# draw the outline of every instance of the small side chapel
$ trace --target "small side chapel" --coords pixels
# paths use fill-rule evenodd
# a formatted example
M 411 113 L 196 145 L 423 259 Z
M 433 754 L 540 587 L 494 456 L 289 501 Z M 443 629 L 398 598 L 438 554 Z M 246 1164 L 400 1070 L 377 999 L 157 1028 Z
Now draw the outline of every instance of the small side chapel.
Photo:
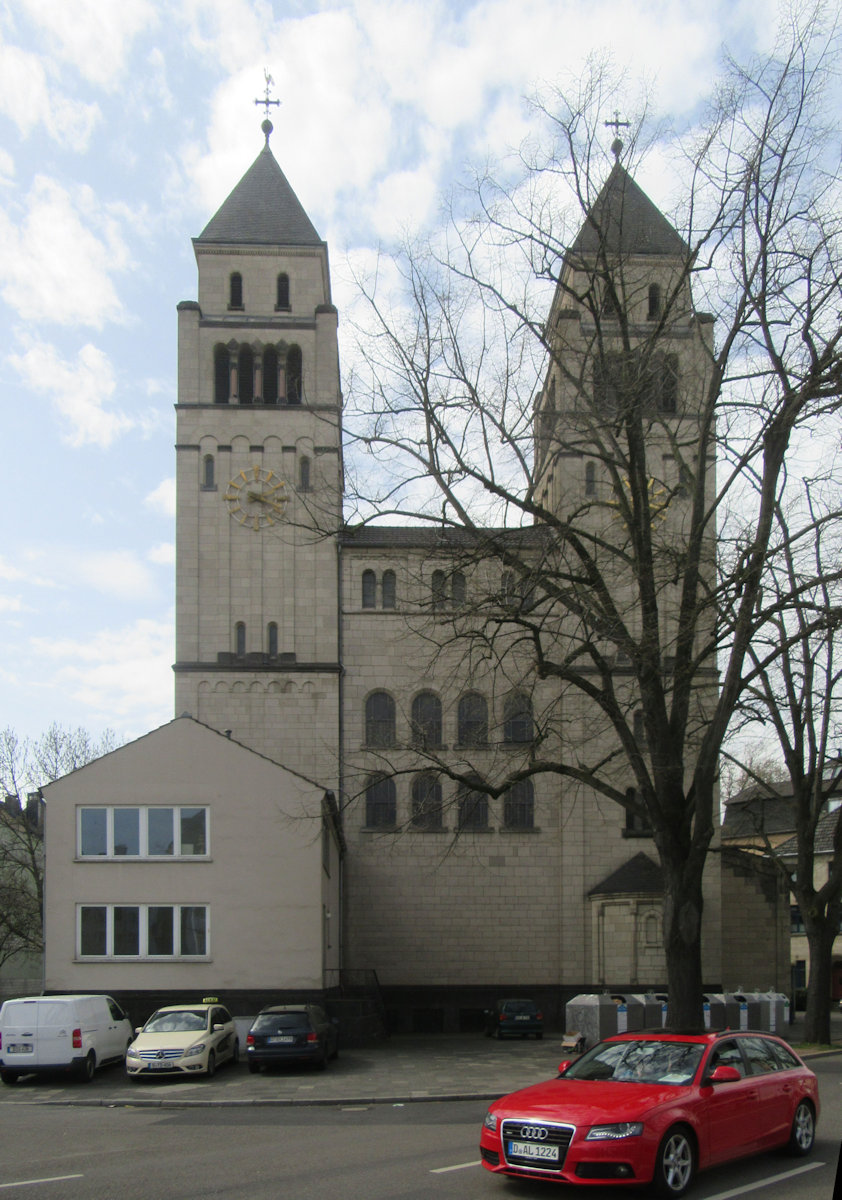
M 501 994 L 532 994 L 553 1024 L 563 1023 L 563 1003 L 580 991 L 640 992 L 665 986 L 660 930 L 663 889 L 654 843 L 645 826 L 573 782 L 543 775 L 524 780 L 498 800 L 456 789 L 431 768 L 431 752 L 490 771 L 528 754 L 550 683 L 480 667 L 467 679 L 446 652 L 430 653 L 429 623 L 460 608 L 473 592 L 506 593 L 503 566 L 485 561 L 473 573 L 454 566 L 453 543 L 426 527 L 348 526 L 343 521 L 342 406 L 336 308 L 332 302 L 328 250 L 273 155 L 267 118 L 261 152 L 193 243 L 198 271 L 198 298 L 178 304 L 178 338 L 175 723 L 50 788 L 49 876 L 53 899 L 70 905 L 73 921 L 51 917 L 46 937 L 49 988 L 132 990 L 137 1004 L 166 988 L 223 994 L 234 976 L 239 1004 L 252 1007 L 308 992 L 329 997 L 354 977 L 375 979 L 392 1029 L 453 1031 L 478 1027 L 483 1009 Z M 705 980 L 712 991 L 756 980 L 757 986 L 787 988 L 786 969 L 769 955 L 769 932 L 787 917 L 759 886 L 711 854 L 707 871 L 703 947 Z M 624 249 L 644 282 L 639 322 L 655 320 L 659 296 L 687 247 L 617 159 L 596 205 L 622 218 Z M 554 422 L 575 419 L 575 407 L 551 363 L 535 412 L 537 490 L 546 504 L 559 506 L 600 486 L 593 459 L 561 460 L 553 447 Z M 665 422 L 692 420 L 692 400 L 680 381 L 696 377 L 712 334 L 710 319 L 694 312 L 688 289 L 686 327 L 665 343 L 658 394 Z M 118 852 L 118 831 L 140 807 L 149 831 L 155 811 L 206 809 L 215 872 L 198 873 L 192 852 L 171 853 L 142 836 Z M 202 908 L 205 932 L 200 955 L 178 940 L 150 940 L 151 903 Z M 260 948 L 297 920 L 291 893 L 308 894 L 308 960 Z M 103 888 L 106 870 L 91 871 L 87 840 L 96 824 L 109 861 L 120 855 L 119 890 Z M 587 354 L 587 314 L 557 300 L 550 318 Z M 170 747 L 185 738 L 176 789 L 159 769 L 160 742 Z M 143 902 L 137 917 L 147 932 L 133 941 L 118 934 L 118 912 Z M 307 793 L 306 820 L 289 817 L 290 782 Z M 563 737 L 587 736 L 585 713 L 568 711 Z M 535 527 L 496 533 L 538 546 L 542 531 Z M 575 242 L 576 258 L 588 255 L 588 224 Z M 118 781 L 126 770 L 141 788 L 130 792 Z M 739 938 L 729 926 L 740 911 Z

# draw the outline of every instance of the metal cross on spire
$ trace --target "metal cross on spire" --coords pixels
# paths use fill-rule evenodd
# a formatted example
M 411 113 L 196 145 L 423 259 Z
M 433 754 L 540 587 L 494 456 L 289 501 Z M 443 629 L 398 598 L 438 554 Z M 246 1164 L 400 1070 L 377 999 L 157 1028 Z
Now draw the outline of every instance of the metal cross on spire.
M 264 68 L 265 90 L 265 94 L 263 99 L 255 99 L 254 104 L 265 107 L 265 118 L 261 127 L 265 135 L 267 147 L 273 127 L 269 117 L 269 110 L 271 106 L 279 107 L 282 102 L 278 99 L 270 99 L 270 92 L 274 81 L 268 70 Z
M 623 143 L 619 136 L 620 129 L 623 127 L 629 128 L 630 122 L 625 120 L 621 120 L 619 116 L 619 110 L 616 108 L 613 118 L 604 122 L 604 126 L 615 129 L 615 137 L 611 148 L 617 161 L 623 148 Z

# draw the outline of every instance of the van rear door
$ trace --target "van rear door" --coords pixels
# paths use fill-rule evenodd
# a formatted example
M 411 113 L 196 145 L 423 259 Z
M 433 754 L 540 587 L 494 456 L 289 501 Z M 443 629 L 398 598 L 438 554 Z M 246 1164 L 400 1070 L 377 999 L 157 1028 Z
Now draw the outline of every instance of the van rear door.
M 4 1067 L 22 1071 L 33 1070 L 38 1064 L 38 1001 L 34 999 L 7 1000 L 3 1005 L 2 1018 L 2 1056 Z

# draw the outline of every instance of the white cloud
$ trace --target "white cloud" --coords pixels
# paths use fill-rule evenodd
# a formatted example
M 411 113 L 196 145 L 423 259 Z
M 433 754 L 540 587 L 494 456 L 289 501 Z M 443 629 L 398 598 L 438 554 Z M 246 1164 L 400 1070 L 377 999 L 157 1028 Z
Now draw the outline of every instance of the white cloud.
M 124 313 L 111 279 L 112 275 L 131 266 L 129 253 L 114 213 L 99 205 L 91 188 L 79 188 L 74 197 L 56 181 L 42 175 L 36 177 L 25 201 L 20 205 L 21 221 L 16 226 L 8 210 L 0 212 L 0 243 L 4 247 L 0 263 L 0 277 L 3 299 L 26 321 L 51 321 L 64 325 L 88 325 L 100 329 L 107 321 L 124 321 Z
M 175 564 L 175 547 L 174 543 L 161 543 L 149 549 L 148 556 L 149 561 L 157 565 L 171 566 Z
M 8 596 L 0 595 L 0 614 L 19 613 L 27 610 L 22 598 L 19 596 Z
M 82 347 L 73 361 L 63 360 L 54 346 L 41 342 L 30 345 L 22 354 L 10 356 L 10 361 L 33 392 L 47 394 L 66 423 L 65 440 L 75 447 L 91 443 L 107 449 L 117 437 L 134 427 L 134 422 L 126 415 L 108 408 L 116 387 L 114 371 L 109 359 L 101 350 L 89 343 Z
M 0 111 L 13 121 L 23 136 L 29 135 L 36 126 L 42 123 L 54 140 L 79 152 L 87 147 L 92 131 L 102 115 L 97 105 L 69 98 L 56 81 L 49 78 L 42 57 L 13 45 L 0 43 Z
M 174 477 L 165 479 L 151 492 L 144 498 L 144 504 L 152 510 L 169 517 L 174 517 L 176 510 L 176 482 Z
M 44 661 L 39 683 L 47 691 L 73 701 L 74 721 L 87 729 L 104 725 L 122 730 L 141 731 L 155 726 L 172 717 L 174 634 L 172 620 L 141 619 L 121 628 L 103 629 L 91 637 L 57 639 L 36 637 L 31 644 L 36 656 Z M 61 665 L 50 673 L 50 667 L 58 661 Z
M 89 82 L 103 87 L 116 86 L 124 81 L 125 61 L 133 39 L 141 32 L 157 24 L 156 5 L 147 0 L 73 0 L 73 4 L 58 4 L 53 0 L 17 0 L 33 21 L 40 26 L 52 51 L 64 61 L 72 65 Z
M 112 599 L 136 602 L 156 598 L 159 594 L 158 579 L 135 550 L 93 551 L 77 550 L 66 556 L 61 554 L 59 565 L 65 564 L 69 573 L 67 577 L 74 579 L 74 586 L 87 587 Z

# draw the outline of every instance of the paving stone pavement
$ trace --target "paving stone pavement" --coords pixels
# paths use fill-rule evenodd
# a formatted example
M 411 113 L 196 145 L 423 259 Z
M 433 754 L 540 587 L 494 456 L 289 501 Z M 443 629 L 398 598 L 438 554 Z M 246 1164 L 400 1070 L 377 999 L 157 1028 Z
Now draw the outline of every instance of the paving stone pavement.
M 48 1104 L 94 1106 L 137 1106 L 180 1107 L 315 1104 L 325 1105 L 402 1104 L 430 1100 L 491 1099 L 554 1075 L 564 1054 L 559 1035 L 547 1032 L 542 1040 L 523 1039 L 490 1040 L 478 1034 L 422 1036 L 393 1036 L 367 1048 L 344 1049 L 325 1071 L 314 1070 L 310 1065 L 291 1065 L 270 1073 L 250 1074 L 245 1064 L 222 1066 L 213 1080 L 187 1078 L 129 1081 L 119 1066 L 106 1068 L 88 1085 L 59 1077 L 21 1079 L 13 1086 L 0 1089 L 0 1103 Z M 842 1015 L 833 1015 L 834 1052 L 842 1052 Z M 797 1045 L 804 1022 L 798 1019 L 782 1035 Z

